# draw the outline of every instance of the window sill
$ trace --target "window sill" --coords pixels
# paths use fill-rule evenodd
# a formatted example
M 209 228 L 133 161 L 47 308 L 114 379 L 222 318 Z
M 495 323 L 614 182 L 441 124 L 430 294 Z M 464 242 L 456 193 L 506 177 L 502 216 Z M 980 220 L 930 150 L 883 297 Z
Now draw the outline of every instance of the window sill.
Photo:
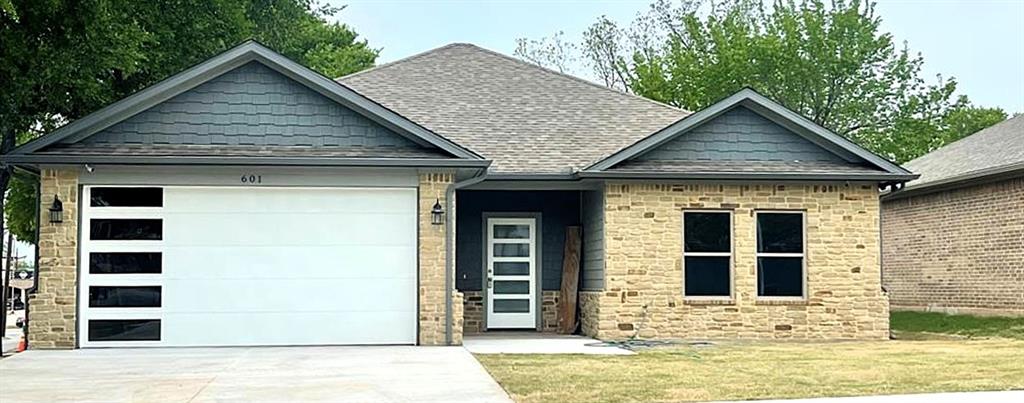
M 801 298 L 795 298 L 789 299 L 785 298 L 775 299 L 762 299 L 756 299 L 755 305 L 778 305 L 801 306 L 808 305 L 809 303 L 807 299 Z
M 684 297 L 683 304 L 690 305 L 735 305 L 735 300 L 731 298 L 708 298 Z

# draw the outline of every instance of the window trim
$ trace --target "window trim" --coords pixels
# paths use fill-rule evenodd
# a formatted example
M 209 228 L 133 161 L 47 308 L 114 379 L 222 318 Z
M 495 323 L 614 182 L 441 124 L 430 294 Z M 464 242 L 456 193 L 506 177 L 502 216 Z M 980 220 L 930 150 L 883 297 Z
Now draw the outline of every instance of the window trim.
M 807 210 L 765 209 L 762 210 L 755 210 L 753 215 L 754 221 L 753 225 L 754 233 L 754 249 L 755 301 L 763 301 L 802 302 L 807 301 L 809 293 L 808 288 L 807 247 Z M 761 213 L 768 214 L 797 214 L 801 215 L 802 247 L 802 253 L 758 252 L 758 239 L 759 217 Z M 760 281 L 760 277 L 759 258 L 766 257 L 790 258 L 799 257 L 801 260 L 801 296 L 761 296 L 757 286 Z
M 680 217 L 680 224 L 681 243 L 680 247 L 681 255 L 680 263 L 681 287 L 681 293 L 685 302 L 733 302 L 735 297 L 735 220 L 735 213 L 733 209 L 705 209 L 682 209 Z M 729 218 L 728 232 L 730 237 L 729 242 L 729 252 L 686 252 L 685 215 L 688 213 L 710 213 L 727 214 Z M 686 257 L 728 257 L 729 265 L 729 295 L 713 296 L 700 296 L 694 295 L 690 296 L 686 295 Z

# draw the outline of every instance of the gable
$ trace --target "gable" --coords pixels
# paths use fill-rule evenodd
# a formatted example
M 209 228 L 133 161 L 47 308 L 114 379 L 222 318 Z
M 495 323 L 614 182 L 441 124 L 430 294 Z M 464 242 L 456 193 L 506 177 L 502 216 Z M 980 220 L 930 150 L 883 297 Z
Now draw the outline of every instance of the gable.
M 20 146 L 0 157 L 0 162 L 27 167 L 37 167 L 48 164 L 214 165 L 303 166 L 365 166 L 486 168 L 491 163 L 474 152 L 439 135 L 356 92 L 253 41 L 248 41 L 190 68 Z
M 845 164 L 844 160 L 835 154 L 818 146 L 805 138 L 745 107 L 739 106 L 720 115 L 635 158 L 638 161 L 808 161 Z
M 76 142 L 81 146 L 127 145 L 219 146 L 306 147 L 346 147 L 418 150 L 423 147 L 309 88 L 257 62 L 249 62 L 81 140 Z M 61 142 L 66 146 L 70 141 Z
M 590 165 L 577 174 L 583 178 L 625 178 L 763 180 L 853 180 L 876 181 L 886 186 L 914 179 L 915 175 L 752 90 L 745 88 L 726 98 L 688 116 Z

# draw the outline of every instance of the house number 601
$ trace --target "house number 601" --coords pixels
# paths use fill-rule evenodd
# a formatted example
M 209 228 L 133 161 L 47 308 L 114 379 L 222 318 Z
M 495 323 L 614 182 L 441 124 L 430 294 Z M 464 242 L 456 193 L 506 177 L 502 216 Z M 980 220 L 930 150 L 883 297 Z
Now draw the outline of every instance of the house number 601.
M 250 175 L 242 175 L 241 178 L 241 183 L 261 184 L 262 182 L 262 176 L 260 175 L 248 174 Z

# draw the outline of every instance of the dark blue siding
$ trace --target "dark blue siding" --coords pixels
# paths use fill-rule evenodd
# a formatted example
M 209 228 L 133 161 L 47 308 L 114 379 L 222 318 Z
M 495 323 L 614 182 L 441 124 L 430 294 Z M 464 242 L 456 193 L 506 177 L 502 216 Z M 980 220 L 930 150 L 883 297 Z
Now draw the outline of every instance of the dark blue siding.
M 301 84 L 257 62 L 251 62 L 189 90 L 83 140 L 83 144 L 141 144 L 263 146 L 346 147 L 359 148 L 416 149 L 421 147 L 402 136 L 337 103 Z
M 541 213 L 541 235 L 542 249 L 540 263 L 543 290 L 559 290 L 561 285 L 561 275 L 566 227 L 579 225 L 580 192 L 574 191 L 467 191 L 459 190 L 456 197 L 457 208 L 456 283 L 458 289 L 464 291 L 481 291 L 483 272 L 483 250 L 484 246 L 483 217 L 484 213 L 514 212 L 519 213 Z
M 744 107 L 737 107 L 691 130 L 637 158 L 639 160 L 704 160 L 727 161 L 789 161 L 793 160 L 808 161 L 844 162 L 841 158 L 791 131 Z

